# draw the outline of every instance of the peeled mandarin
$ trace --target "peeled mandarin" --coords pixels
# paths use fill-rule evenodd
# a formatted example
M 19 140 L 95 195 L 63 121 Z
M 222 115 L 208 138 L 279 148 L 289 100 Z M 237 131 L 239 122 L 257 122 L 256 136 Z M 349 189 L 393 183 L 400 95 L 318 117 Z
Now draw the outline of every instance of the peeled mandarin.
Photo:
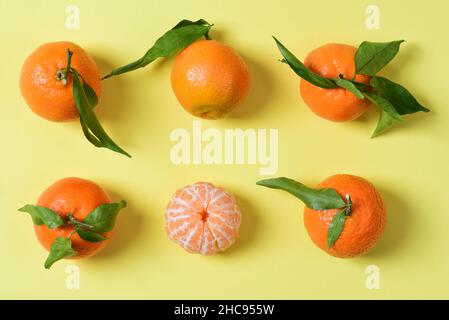
M 166 211 L 166 231 L 170 239 L 177 243 L 187 251 L 191 253 L 198 253 L 204 255 L 212 255 L 218 251 L 223 251 L 230 247 L 238 237 L 241 220 L 241 213 L 233 195 L 227 191 L 210 183 L 204 182 L 198 182 L 191 185 L 180 188 L 175 193 L 168 204 Z

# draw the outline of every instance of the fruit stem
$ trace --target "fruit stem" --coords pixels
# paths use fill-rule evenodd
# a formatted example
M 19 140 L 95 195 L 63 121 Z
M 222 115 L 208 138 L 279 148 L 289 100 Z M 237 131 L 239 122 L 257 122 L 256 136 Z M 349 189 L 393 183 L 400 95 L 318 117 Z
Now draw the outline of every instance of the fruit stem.
M 211 38 L 209 34 L 209 31 L 207 31 L 204 35 L 205 39 L 207 40 L 211 40 Z M 207 25 L 211 28 L 213 25 L 214 24 L 209 24 Z
M 67 67 L 59 70 L 58 71 L 56 75 L 57 80 L 61 81 L 65 86 L 67 83 L 67 78 L 70 72 L 71 68 L 71 61 L 73 53 L 70 49 L 67 49 Z
M 90 225 L 83 223 L 79 221 L 71 214 L 70 213 L 67 217 L 67 224 L 76 226 L 77 227 L 82 227 L 87 229 L 91 229 L 94 228 Z
M 344 208 L 345 214 L 346 216 L 350 216 L 351 214 L 352 206 L 352 202 L 351 198 L 349 194 L 346 194 L 346 198 L 347 202 L 346 206 Z

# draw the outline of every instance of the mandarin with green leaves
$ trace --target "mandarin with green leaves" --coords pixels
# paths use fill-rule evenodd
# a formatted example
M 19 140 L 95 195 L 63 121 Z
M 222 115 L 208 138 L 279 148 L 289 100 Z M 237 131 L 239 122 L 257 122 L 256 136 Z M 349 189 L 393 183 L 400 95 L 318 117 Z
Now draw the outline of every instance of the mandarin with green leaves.
M 316 86 L 302 78 L 300 81 L 300 94 L 304 101 L 315 114 L 325 119 L 337 122 L 351 121 L 359 117 L 367 110 L 371 103 L 367 98 L 360 99 L 345 88 L 337 88 L 327 89 Z M 353 79 L 359 83 L 369 84 L 370 80 L 368 76 L 355 74 L 355 63 L 354 59 L 357 48 L 349 45 L 331 43 L 315 49 L 308 54 L 304 61 L 304 65 L 313 72 L 323 77 L 330 79 L 344 78 L 348 80 Z
M 379 135 L 396 122 L 402 122 L 404 115 L 420 112 L 428 112 L 429 110 L 420 104 L 412 94 L 401 85 L 377 74 L 398 54 L 402 40 L 387 42 L 373 42 L 363 41 L 357 49 L 350 45 L 333 43 L 322 46 L 310 52 L 303 63 L 290 52 L 278 39 L 274 38 L 277 46 L 283 57 L 281 61 L 285 63 L 300 77 L 300 93 L 305 103 L 315 114 L 330 121 L 343 122 L 356 119 L 366 111 L 372 103 L 381 109 L 377 126 L 371 137 Z
M 48 120 L 57 122 L 74 120 L 79 117 L 73 93 L 73 83 L 70 72 L 66 70 L 68 64 L 67 57 L 67 49 L 73 53 L 71 57 L 70 66 L 78 71 L 99 97 L 101 92 L 100 71 L 94 60 L 87 54 L 85 50 L 75 43 L 67 41 L 58 41 L 44 44 L 40 46 L 30 54 L 23 64 L 20 76 L 20 88 L 23 96 L 31 110 L 40 116 Z
M 341 258 L 346 258 L 360 256 L 370 251 L 377 243 L 383 234 L 387 219 L 387 213 L 385 204 L 378 190 L 367 180 L 357 176 L 345 174 L 338 174 L 328 178 L 314 188 L 310 188 L 289 178 L 278 178 L 262 180 L 256 184 L 271 188 L 284 190 L 292 194 L 305 203 L 304 216 L 304 224 L 310 237 L 315 244 L 330 255 Z
M 171 85 L 174 93 L 179 102 L 187 112 L 197 117 L 205 119 L 218 119 L 227 115 L 233 110 L 244 100 L 248 93 L 250 85 L 250 77 L 247 65 L 243 58 L 231 47 L 218 41 L 211 39 L 209 32 L 212 25 L 202 18 L 196 21 L 182 20 L 156 40 L 153 46 L 140 58 L 128 64 L 114 69 L 104 78 L 108 78 L 143 68 L 157 59 L 171 56 L 179 52 L 174 63 L 171 73 Z
M 112 203 L 107 193 L 97 184 L 89 180 L 72 177 L 59 180 L 46 189 L 41 195 L 35 205 L 27 205 L 18 210 L 30 214 L 32 218 L 36 235 L 43 247 L 50 252 L 44 267 L 49 268 L 56 261 L 65 258 L 84 258 L 93 256 L 105 247 L 113 233 L 116 217 L 119 211 L 126 206 L 126 202 Z
M 21 92 L 30 109 L 41 117 L 51 121 L 60 122 L 69 121 L 79 118 L 83 133 L 89 142 L 98 147 L 103 147 L 130 157 L 128 153 L 116 144 L 108 135 L 101 125 L 93 110 L 98 103 L 102 88 L 99 70 L 94 60 L 77 44 L 65 41 L 42 44 L 28 56 L 22 67 L 19 84 Z
M 344 226 L 338 238 L 329 249 L 328 246 L 328 231 L 330 226 L 333 222 L 333 218 L 341 212 L 339 209 L 316 210 L 304 207 L 304 224 L 309 235 L 313 242 L 319 247 L 330 254 L 336 257 L 345 258 L 358 256 L 369 252 L 375 245 L 383 234 L 387 218 L 387 213 L 385 204 L 380 194 L 377 190 L 370 182 L 363 178 L 357 176 L 344 174 L 339 174 L 330 177 L 317 185 L 317 188 L 331 188 L 336 190 L 343 199 L 350 198 L 352 203 L 350 213 L 341 219 L 345 219 Z

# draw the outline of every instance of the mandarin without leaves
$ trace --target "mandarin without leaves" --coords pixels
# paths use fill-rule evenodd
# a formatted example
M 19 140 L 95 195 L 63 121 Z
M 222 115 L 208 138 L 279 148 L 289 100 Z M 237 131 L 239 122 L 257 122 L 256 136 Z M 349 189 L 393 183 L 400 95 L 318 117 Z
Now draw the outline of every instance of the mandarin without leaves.
M 177 243 L 187 251 L 191 253 L 199 253 L 203 255 L 211 255 L 218 251 L 222 251 L 228 248 L 234 243 L 238 236 L 238 232 L 241 221 L 241 214 L 233 195 L 222 188 L 213 186 L 215 185 L 205 182 L 196 182 L 198 183 L 178 189 L 168 204 L 166 211 L 166 231 L 170 239 Z
M 250 75 L 245 61 L 230 47 L 214 40 L 198 40 L 181 51 L 174 64 L 171 75 L 171 82 L 173 91 L 180 103 L 186 111 L 195 116 L 205 119 L 217 119 L 222 117 L 230 112 L 245 98 L 248 93 L 250 85 Z

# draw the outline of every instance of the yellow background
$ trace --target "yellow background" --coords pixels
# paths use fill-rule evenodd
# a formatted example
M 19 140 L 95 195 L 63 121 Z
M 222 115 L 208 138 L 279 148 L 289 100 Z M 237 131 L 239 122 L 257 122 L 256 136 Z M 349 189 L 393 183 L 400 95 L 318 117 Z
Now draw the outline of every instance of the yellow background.
M 153 1 L 0 1 L 1 70 L 0 75 L 1 99 L 1 145 L 0 298 L 193 298 L 449 298 L 448 166 L 449 110 L 447 103 L 447 59 L 449 52 L 447 37 L 447 4 L 441 1 L 286 1 Z M 132 159 L 90 145 L 83 136 L 78 122 L 59 124 L 44 121 L 29 110 L 19 92 L 18 77 L 23 60 L 40 44 L 60 40 L 70 40 L 83 46 L 96 60 L 103 74 L 141 56 L 159 36 L 183 18 L 204 18 L 215 24 L 211 36 L 234 47 L 247 61 L 253 79 L 249 98 L 228 118 L 213 122 L 202 121 L 203 128 L 279 128 L 279 175 L 288 176 L 312 185 L 335 173 L 350 173 L 366 177 L 379 188 L 388 206 L 389 219 L 385 234 L 376 248 L 366 256 L 344 260 L 330 257 L 313 245 L 302 224 L 302 203 L 288 194 L 255 186 L 258 179 L 258 166 L 248 165 L 172 165 L 169 159 L 169 133 L 177 127 L 191 130 L 193 118 L 182 110 L 171 90 L 169 77 L 173 58 L 157 62 L 142 70 L 105 81 L 98 116 L 111 136 L 133 155 Z M 369 138 L 377 120 L 377 110 L 373 108 L 358 120 L 342 124 L 331 123 L 313 115 L 298 96 L 298 76 L 277 61 L 280 56 L 270 35 L 275 35 L 301 59 L 314 48 L 330 41 L 357 45 L 363 40 L 378 41 L 406 39 L 398 56 L 382 71 L 384 75 L 404 85 L 432 112 L 408 116 L 404 124 L 375 139 Z M 42 267 L 47 253 L 35 239 L 30 218 L 16 210 L 22 205 L 35 202 L 40 193 L 53 182 L 65 176 L 78 176 L 94 180 L 106 188 L 115 200 L 126 199 L 130 206 L 121 213 L 114 238 L 104 252 L 91 259 L 76 262 L 81 272 L 81 290 L 67 290 L 65 268 L 71 261 L 58 262 L 49 272 Z M 177 187 L 206 179 L 235 193 L 243 212 L 241 238 L 228 252 L 211 257 L 188 254 L 168 239 L 164 231 L 164 208 Z M 65 9 L 68 4 L 78 5 L 81 11 L 81 30 L 67 30 Z M 365 8 L 372 3 L 380 6 L 381 30 L 367 30 Z M 365 270 L 370 263 L 380 267 L 380 290 L 367 290 Z

